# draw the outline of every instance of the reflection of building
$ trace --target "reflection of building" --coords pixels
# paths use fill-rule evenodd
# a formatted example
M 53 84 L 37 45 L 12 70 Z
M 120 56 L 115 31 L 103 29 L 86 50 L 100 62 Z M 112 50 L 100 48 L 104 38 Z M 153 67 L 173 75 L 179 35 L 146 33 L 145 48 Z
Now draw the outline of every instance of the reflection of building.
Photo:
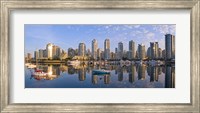
M 139 44 L 138 47 L 138 57 L 141 59 L 145 59 L 146 55 L 145 50 L 145 45 L 143 44 Z
M 175 36 L 170 34 L 166 34 L 165 37 L 165 45 L 166 55 L 165 56 L 167 57 L 164 57 L 168 60 L 171 59 L 175 59 Z
M 135 76 L 136 70 L 134 65 L 130 65 L 132 66 L 129 66 L 128 73 L 129 71 L 129 82 L 132 83 L 135 81 Z
M 93 59 L 97 59 L 97 54 L 98 44 L 96 39 L 93 39 L 92 42 L 92 57 Z
M 86 69 L 84 68 L 82 68 L 78 70 L 79 80 L 80 81 L 84 81 L 86 78 Z
M 120 42 L 118 44 L 118 50 L 117 48 L 118 52 L 118 56 L 117 54 L 118 58 L 118 59 L 122 59 L 123 55 L 123 44 L 124 43 Z
M 86 45 L 83 43 L 79 43 L 78 54 L 80 56 L 85 56 L 86 54 Z
M 165 74 L 165 88 L 174 88 L 175 86 L 175 67 L 170 66 L 166 66 L 165 69 L 166 73 Z
M 110 82 L 110 75 L 104 75 L 104 84 L 109 84 Z
M 104 42 L 104 59 L 110 59 L 110 40 L 108 39 L 107 38 Z
M 132 39 L 130 42 L 129 40 L 129 50 L 128 54 L 129 52 L 128 58 L 130 59 L 134 59 L 136 55 L 135 48 L 135 43 Z
M 93 84 L 97 84 L 98 82 L 98 76 L 96 75 L 92 75 L 92 82 Z
M 152 66 L 148 66 L 147 68 L 147 72 L 150 77 L 150 82 L 158 81 L 158 76 L 159 78 L 158 74 L 159 76 L 159 67 Z
M 118 81 L 123 81 L 123 68 L 122 67 L 118 67 L 117 71 L 118 69 Z
M 139 65 L 138 68 L 138 80 L 141 80 L 139 79 L 144 80 L 145 78 L 146 74 L 145 70 L 146 72 L 146 66 L 144 65 Z

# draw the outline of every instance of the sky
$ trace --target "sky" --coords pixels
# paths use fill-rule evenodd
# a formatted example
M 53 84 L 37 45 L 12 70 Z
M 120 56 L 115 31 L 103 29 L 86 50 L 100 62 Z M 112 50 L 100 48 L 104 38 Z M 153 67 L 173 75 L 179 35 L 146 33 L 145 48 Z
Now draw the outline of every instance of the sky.
M 128 44 L 130 40 L 133 40 L 136 44 L 136 49 L 139 43 L 140 45 L 141 43 L 145 44 L 146 49 L 150 46 L 150 42 L 157 42 L 159 43 L 159 47 L 163 49 L 165 48 L 165 34 L 169 33 L 175 35 L 175 33 L 176 25 L 172 24 L 155 24 L 157 25 L 149 24 L 141 24 L 135 25 L 116 24 L 110 25 L 111 24 L 101 25 L 96 25 L 92 24 L 88 25 L 80 25 L 72 24 L 74 25 L 65 24 L 67 25 L 62 24 L 58 25 L 54 24 L 26 24 L 24 25 L 25 39 L 25 54 L 30 53 L 34 54 L 33 53 L 35 50 L 44 49 L 46 48 L 46 44 L 48 43 L 52 43 L 60 47 L 64 50 L 67 51 L 67 49 L 71 47 L 75 49 L 78 48 L 78 44 L 82 42 L 86 44 L 86 49 L 90 49 L 91 51 L 91 44 L 93 39 L 96 39 L 98 43 L 98 47 L 102 49 L 103 51 L 104 44 L 104 40 L 108 38 L 110 41 L 111 48 L 110 48 L 114 53 L 115 48 L 118 47 L 118 43 L 122 41 L 124 48 L 124 50 L 128 50 Z

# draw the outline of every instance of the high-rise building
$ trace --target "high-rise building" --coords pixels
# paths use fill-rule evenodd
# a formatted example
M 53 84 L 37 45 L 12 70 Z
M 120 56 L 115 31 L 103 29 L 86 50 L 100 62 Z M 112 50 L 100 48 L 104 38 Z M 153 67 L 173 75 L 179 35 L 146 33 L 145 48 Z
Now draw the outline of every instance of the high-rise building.
M 97 50 L 97 59 L 101 60 L 102 57 L 101 56 L 102 51 L 101 50 L 99 47 Z
M 162 51 L 162 58 L 165 58 L 166 56 L 165 57 L 166 53 L 165 49 L 163 50 Z
M 39 49 L 39 59 L 43 59 L 43 50 L 41 49 Z
M 165 52 L 166 56 L 165 54 L 166 58 L 165 56 L 166 60 L 175 59 L 175 36 L 170 34 L 166 34 L 165 37 L 165 48 L 166 54 Z
M 79 43 L 78 51 L 78 55 L 81 56 L 85 56 L 86 54 L 86 45 L 83 43 Z
M 129 57 L 127 58 L 131 59 L 134 59 L 136 55 L 135 48 L 135 43 L 132 39 L 130 42 L 129 40 L 129 50 L 128 54 L 129 52 Z
M 93 59 L 97 59 L 97 54 L 98 44 L 96 39 L 93 39 L 92 42 L 92 55 Z
M 27 58 L 28 60 L 32 59 L 32 57 L 31 53 L 27 53 Z
M 146 55 L 145 49 L 145 45 L 143 44 L 138 44 L 138 58 L 141 59 L 145 59 Z
M 43 51 L 43 58 L 47 58 L 47 50 L 45 48 Z
M 162 58 L 162 49 L 160 47 L 158 50 L 158 57 L 161 58 Z
M 158 54 L 159 56 L 158 51 L 159 47 L 158 42 L 150 42 L 150 49 L 151 57 L 150 55 L 151 59 L 154 59 L 158 58 Z
M 39 52 L 38 51 L 34 51 L 34 58 L 36 61 L 39 57 Z
M 124 43 L 120 42 L 118 44 L 118 58 L 121 59 L 122 59 L 123 55 L 123 44 Z
M 152 48 L 148 47 L 147 52 L 147 57 L 150 58 L 151 58 L 151 49 Z
M 68 57 L 73 58 L 75 55 L 75 50 L 72 48 L 68 48 Z
M 107 38 L 104 42 L 104 59 L 110 59 L 110 40 L 108 39 Z
M 53 44 L 49 43 L 48 43 L 46 47 L 47 53 L 47 58 L 52 59 L 53 55 Z

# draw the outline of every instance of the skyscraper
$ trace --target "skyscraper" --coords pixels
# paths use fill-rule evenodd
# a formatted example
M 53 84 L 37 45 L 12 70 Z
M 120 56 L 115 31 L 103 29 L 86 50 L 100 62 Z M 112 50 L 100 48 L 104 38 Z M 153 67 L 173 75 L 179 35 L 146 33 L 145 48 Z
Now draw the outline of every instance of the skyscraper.
M 129 55 L 129 57 L 128 55 L 129 59 L 134 59 L 136 55 L 135 48 L 135 43 L 132 39 L 130 42 L 129 40 L 129 53 L 128 51 Z
M 43 50 L 41 49 L 39 49 L 39 59 L 42 59 L 44 55 L 43 54 Z
M 93 39 L 92 42 L 92 55 L 93 59 L 97 59 L 97 54 L 98 44 L 96 39 Z
M 34 51 L 34 57 L 36 61 L 39 57 L 39 52 L 38 51 Z
M 79 43 L 78 54 L 80 56 L 85 56 L 86 54 L 86 45 L 83 43 Z
M 121 59 L 122 59 L 123 55 L 123 44 L 124 43 L 120 42 L 118 44 L 118 58 Z
M 151 59 L 155 59 L 158 58 L 159 53 L 158 55 L 159 50 L 158 52 L 159 47 L 158 42 L 150 42 L 150 51 L 151 55 L 150 53 Z
M 28 60 L 32 59 L 32 57 L 31 53 L 27 53 L 27 58 Z
M 52 59 L 53 55 L 53 44 L 49 43 L 48 43 L 46 47 L 47 53 L 47 58 Z
M 108 39 L 107 38 L 104 42 L 104 59 L 110 59 L 110 40 Z
M 140 59 L 144 59 L 146 56 L 145 49 L 145 45 L 143 44 L 138 44 L 138 56 Z
M 72 48 L 68 48 L 68 57 L 69 57 L 71 58 L 75 56 L 75 50 Z
M 101 60 L 102 57 L 101 56 L 102 51 L 101 50 L 99 47 L 97 50 L 97 59 Z
M 175 36 L 170 34 L 166 34 L 165 37 L 165 52 L 166 50 L 165 54 L 167 54 L 165 56 L 166 60 L 175 59 Z

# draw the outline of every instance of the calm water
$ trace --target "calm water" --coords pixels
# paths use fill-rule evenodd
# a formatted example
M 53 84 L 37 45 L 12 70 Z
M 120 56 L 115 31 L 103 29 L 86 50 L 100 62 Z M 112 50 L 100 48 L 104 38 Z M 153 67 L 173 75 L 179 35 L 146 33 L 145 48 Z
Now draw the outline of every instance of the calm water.
M 42 76 L 32 76 L 30 72 L 34 72 L 34 69 L 29 69 L 25 67 L 25 87 L 28 88 L 174 88 L 175 86 L 175 67 L 173 66 L 161 66 L 163 67 L 155 66 L 137 65 L 133 65 L 125 67 L 117 66 L 111 66 L 103 67 L 109 70 L 111 70 L 111 73 L 106 75 L 92 75 L 92 70 L 95 69 L 101 69 L 102 67 L 76 66 L 76 67 L 64 65 L 41 65 L 41 64 L 36 67 L 46 72 L 51 73 L 50 75 L 41 77 Z

